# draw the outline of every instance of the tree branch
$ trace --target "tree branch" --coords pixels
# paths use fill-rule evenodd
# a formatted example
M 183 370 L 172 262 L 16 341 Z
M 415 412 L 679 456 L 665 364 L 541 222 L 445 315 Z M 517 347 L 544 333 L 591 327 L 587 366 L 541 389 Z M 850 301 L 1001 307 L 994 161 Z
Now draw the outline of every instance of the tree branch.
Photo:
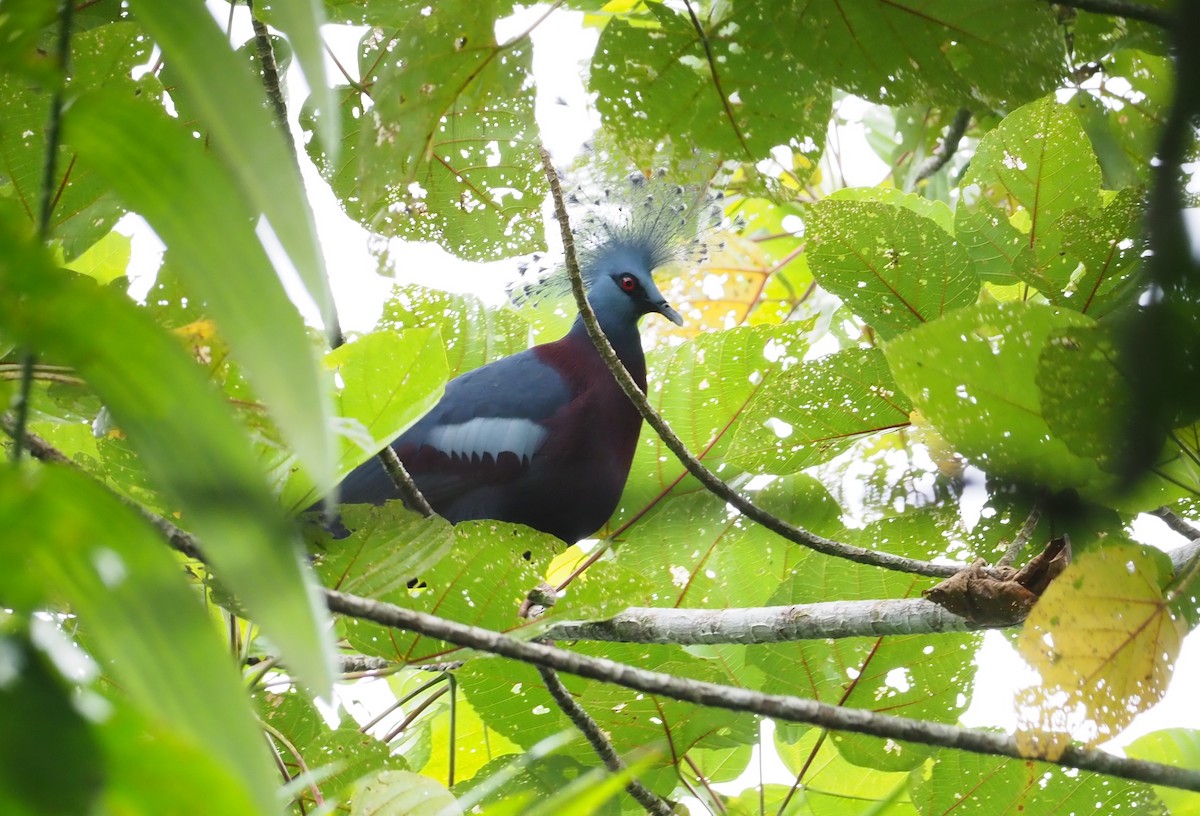
M 565 261 L 575 300 L 589 335 L 601 356 L 624 392 L 647 422 L 688 471 L 708 490 L 731 505 L 745 516 L 788 540 L 824 554 L 868 565 L 882 567 L 902 572 L 933 577 L 948 577 L 962 569 L 964 565 L 948 565 L 912 559 L 846 544 L 822 537 L 787 522 L 764 510 L 730 487 L 690 453 L 685 444 L 654 409 L 621 362 L 604 334 L 588 301 L 575 253 L 571 228 L 563 200 L 560 183 L 547 152 L 542 148 L 541 152 L 545 173 L 549 182 L 565 251 Z
M 268 28 L 255 14 L 252 0 L 245 0 L 249 11 L 254 35 L 256 53 L 260 62 L 264 89 L 284 139 L 293 154 L 293 159 L 297 159 L 295 145 L 290 136 L 286 106 L 284 101 L 276 59 Z
M 1005 553 L 997 562 L 997 566 L 1011 566 L 1026 546 L 1041 518 L 1041 505 L 1035 504 L 1024 523 Z
M 964 107 L 957 111 L 941 143 L 925 161 L 919 166 L 914 179 L 914 185 L 928 178 L 941 169 L 947 164 L 956 152 L 971 119 L 971 111 Z
M 325 598 L 331 611 L 531 664 L 693 704 L 758 714 L 774 719 L 971 752 L 1027 760 L 1018 747 L 1015 738 L 1001 734 L 835 706 L 801 698 L 768 694 L 654 672 L 605 659 L 585 656 L 543 644 L 524 642 L 489 630 L 469 626 L 405 608 L 326 589 Z M 1178 768 L 1158 763 L 1122 758 L 1094 749 L 1070 745 L 1059 760 L 1047 763 L 1148 783 L 1200 792 L 1200 770 Z
M 1169 508 L 1164 506 L 1150 513 L 1162 520 L 1174 532 L 1185 537 L 1190 541 L 1200 538 L 1200 530 L 1189 521 L 1176 513 Z
M 1152 24 L 1171 31 L 1175 23 L 1175 15 L 1166 10 L 1126 0 L 1045 0 L 1052 5 L 1066 6 L 1085 12 L 1136 20 Z
M 565 687 L 554 670 L 544 666 L 537 666 L 538 670 L 549 693 L 559 707 L 583 734 L 611 774 L 619 774 L 625 771 L 626 767 L 605 734 Z M 671 816 L 673 809 L 668 803 L 648 789 L 640 780 L 631 777 L 625 790 L 649 813 L 659 816 Z
M 607 620 L 554 623 L 546 632 L 546 637 L 561 641 L 576 640 L 687 645 L 738 644 L 742 645 L 847 638 L 963 632 L 1004 626 L 975 624 L 922 597 L 910 599 L 827 602 L 788 606 L 718 609 L 680 608 L 629 608 Z
M 1022 759 L 1014 738 L 993 733 L 833 706 L 804 699 L 763 693 L 672 676 L 598 658 L 589 657 L 537 643 L 527 643 L 505 635 L 392 605 L 326 589 L 323 596 L 331 611 L 524 662 L 690 703 L 759 714 L 781 720 L 979 753 Z M 1200 770 L 1182 769 L 1151 762 L 1121 758 L 1097 750 L 1070 746 L 1055 764 L 1128 779 L 1200 792 Z M 116 495 L 164 533 L 172 547 L 203 562 L 201 549 L 191 535 L 126 498 Z M 68 458 L 36 435 L 30 434 L 30 452 L 43 461 L 74 466 Z M 1186 547 L 1172 554 L 1173 562 L 1187 561 L 1196 548 Z M 0 414 L 0 424 L 11 434 L 13 419 Z

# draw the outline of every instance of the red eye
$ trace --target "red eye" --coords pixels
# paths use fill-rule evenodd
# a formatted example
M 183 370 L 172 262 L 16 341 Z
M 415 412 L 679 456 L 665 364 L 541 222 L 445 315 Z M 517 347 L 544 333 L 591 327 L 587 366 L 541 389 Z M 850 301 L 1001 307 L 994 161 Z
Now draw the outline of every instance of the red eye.
M 618 283 L 622 290 L 628 293 L 633 293 L 638 287 L 638 283 L 635 277 L 629 274 L 619 276 Z

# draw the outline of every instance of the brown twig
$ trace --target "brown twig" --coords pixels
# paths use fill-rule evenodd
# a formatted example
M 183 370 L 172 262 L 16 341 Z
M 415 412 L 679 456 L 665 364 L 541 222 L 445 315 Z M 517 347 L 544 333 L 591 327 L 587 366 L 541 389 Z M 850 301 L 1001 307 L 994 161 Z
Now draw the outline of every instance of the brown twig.
M 925 161 L 918 168 L 913 182 L 914 186 L 918 183 L 928 178 L 941 169 L 949 162 L 957 150 L 971 118 L 971 111 L 964 107 L 957 111 L 941 143 Z
M 624 773 L 626 767 L 607 737 L 591 717 L 574 698 L 553 669 L 538 665 L 538 670 L 549 693 L 559 707 L 586 738 L 609 771 L 614 774 Z M 649 813 L 659 816 L 670 816 L 674 811 L 668 803 L 648 789 L 640 780 L 631 777 L 625 790 Z

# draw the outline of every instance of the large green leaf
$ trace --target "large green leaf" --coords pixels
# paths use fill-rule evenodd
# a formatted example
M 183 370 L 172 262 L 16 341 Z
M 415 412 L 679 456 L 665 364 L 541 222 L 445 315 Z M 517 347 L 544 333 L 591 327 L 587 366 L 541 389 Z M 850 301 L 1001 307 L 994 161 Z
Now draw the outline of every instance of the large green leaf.
M 309 103 L 301 120 L 308 129 L 319 127 L 321 119 L 339 115 L 344 135 L 340 162 L 317 140 L 310 140 L 307 149 L 347 213 L 375 232 L 438 243 L 463 258 L 483 260 L 533 251 L 543 245 L 541 211 L 545 182 L 537 152 L 537 127 L 534 121 L 530 46 L 527 39 L 501 45 L 495 40 L 495 4 L 458 0 L 425 7 L 410 5 L 397 11 L 395 24 L 373 30 L 364 38 L 361 58 L 362 81 L 369 90 L 371 105 L 365 105 L 356 89 L 337 89 L 343 103 L 337 112 Z
M 632 137 L 655 140 L 687 132 L 686 143 L 715 151 L 721 156 L 752 161 L 766 157 L 774 146 L 785 145 L 810 158 L 812 168 L 824 142 L 831 101 L 830 85 L 818 78 L 789 37 L 794 11 L 783 4 L 745 4 L 721 6 L 721 16 L 700 21 L 705 33 L 698 33 L 688 13 L 659 3 L 646 3 L 649 13 L 627 19 L 617 16 L 604 28 L 592 63 L 590 85 L 607 128 L 627 140 Z
M 325 272 L 323 256 L 299 172 L 285 141 L 288 137 L 273 124 L 261 84 L 235 54 L 206 7 L 196 3 L 164 3 L 153 0 L 132 0 L 130 7 L 163 51 L 181 85 L 177 88 L 200 115 L 202 127 L 211 135 L 212 145 L 236 178 L 241 191 L 267 219 L 317 307 L 327 328 L 335 324 L 334 305 Z
M 182 507 L 184 524 L 198 535 L 221 578 L 282 653 L 290 668 L 319 694 L 330 689 L 332 645 L 325 627 L 326 612 L 317 605 L 312 579 L 302 565 L 296 534 L 267 488 L 243 432 L 226 405 L 174 341 L 150 321 L 146 314 L 121 294 L 53 267 L 43 249 L 22 233 L 10 209 L 0 207 L 0 333 L 52 360 L 70 363 L 91 384 L 128 437 L 157 485 Z
M 1019 816 L 1025 814 L 1075 813 L 1096 812 L 1098 803 L 1108 813 L 1159 813 L 1161 807 L 1150 786 L 1086 772 L 1081 772 L 1031 760 L 1007 759 L 942 749 L 931 765 L 913 771 L 911 796 L 921 813 L 978 814 L 982 816 Z
M 331 413 L 328 383 L 322 379 L 302 321 L 253 230 L 253 210 L 242 201 L 236 182 L 196 139 L 161 111 L 120 94 L 100 93 L 76 100 L 67 119 L 66 137 L 135 211 L 145 216 L 171 250 L 175 267 L 193 293 L 204 301 L 285 435 L 322 491 L 333 487 L 334 460 L 329 426 Z M 194 206 L 184 209 L 178 204 L 185 199 Z
M 11 816 L 36 816 L 40 814 L 83 815 L 91 812 L 101 792 L 106 769 L 92 723 L 72 703 L 71 692 L 46 655 L 34 649 L 28 633 L 0 633 L 0 673 L 5 679 L 0 685 L 0 808 Z M 71 768 L 72 784 L 62 785 L 61 774 L 63 767 Z M 0 479 L 10 485 L 15 480 L 6 472 Z M 11 601 L 0 583 L 0 598 Z
M 181 571 L 157 533 L 88 478 L 66 469 L 47 468 L 33 473 L 0 472 L 0 552 L 7 567 L 0 581 L 5 604 L 29 612 L 53 602 L 66 602 L 79 619 L 107 671 L 136 707 L 193 744 L 203 748 L 255 802 L 259 813 L 273 810 L 273 773 L 239 679 Z
M 381 508 L 361 506 L 343 508 L 342 521 L 353 535 L 324 545 L 325 553 L 316 568 L 327 587 L 394 603 L 469 624 L 502 631 L 528 626 L 530 622 L 517 617 L 517 611 L 529 591 L 538 585 L 555 548 L 561 545 L 557 538 L 518 525 L 486 521 L 462 523 L 452 529 L 442 518 L 423 519 L 401 509 L 395 501 Z M 458 648 L 451 644 L 346 617 L 338 622 L 353 646 L 362 653 L 413 663 L 441 659 Z
M 792 0 L 781 19 L 791 52 L 801 54 L 805 64 L 840 88 L 880 103 L 932 102 L 952 107 L 981 105 L 998 108 L 1012 107 L 1057 88 L 1064 72 L 1061 35 L 1052 9 L 1016 0 L 1000 0 L 984 3 L 963 3 L 958 0 L 885 0 L 839 4 L 813 0 Z
M 1182 728 L 1170 728 L 1143 735 L 1125 748 L 1125 753 L 1132 758 L 1158 762 L 1179 767 L 1195 768 L 1200 766 L 1200 732 Z M 1171 816 L 1197 816 L 1200 812 L 1200 797 L 1194 793 L 1166 787 L 1155 787 L 1155 791 L 1164 804 L 1168 806 Z
M 47 87 L 10 74 L 0 73 L 0 187 L 8 188 L 8 195 L 19 202 L 28 220 L 37 223 L 46 154 L 45 136 L 52 99 Z M 110 230 L 126 209 L 87 160 L 79 161 L 73 146 L 68 143 L 60 145 L 53 194 L 55 198 L 50 223 L 50 237 L 61 240 L 66 257 L 71 260 Z M 132 70 L 149 59 L 151 47 L 133 23 L 121 22 L 76 33 L 71 40 L 72 75 L 68 88 L 70 93 L 82 93 L 102 87 L 131 96 L 137 93 L 150 97 L 161 93 L 156 79 L 148 77 L 136 82 L 129 77 Z
M 805 325 L 797 323 L 707 333 L 678 348 L 652 359 L 648 400 L 664 416 L 692 453 L 711 467 L 725 456 L 737 425 L 754 396 L 781 371 L 801 359 L 807 349 Z M 699 486 L 654 432 L 644 429 L 619 508 L 608 529 L 622 529 L 651 511 L 668 496 L 696 490 Z M 726 470 L 721 475 L 728 479 L 733 475 Z
M 728 460 L 748 470 L 782 474 L 791 473 L 832 458 L 864 435 L 908 426 L 911 404 L 905 395 L 898 391 L 882 353 L 876 349 L 848 349 L 814 361 L 807 361 L 783 371 L 753 401 L 735 435 Z
M 1058 219 L 1071 210 L 1097 207 L 1100 203 L 1100 170 L 1079 120 L 1070 109 L 1058 104 L 1052 96 L 1031 103 L 1012 112 L 997 127 L 982 138 L 962 187 L 978 185 L 984 195 L 998 204 L 1024 210 L 1025 233 L 1030 246 L 1036 246 L 1042 232 L 1050 228 Z
M 1051 430 L 1043 416 L 1042 398 L 1036 384 L 1040 356 L 1049 339 L 1059 330 L 1091 324 L 1089 317 L 1029 302 L 999 304 L 991 303 L 963 309 L 917 328 L 888 343 L 884 350 L 896 381 L 922 413 L 958 451 L 997 476 L 1025 478 L 1052 488 L 1081 487 L 1100 475 L 1094 460 L 1077 456 Z
M 914 208 L 866 201 L 826 200 L 812 208 L 807 228 L 811 243 L 808 253 L 809 266 L 821 286 L 838 296 L 884 338 L 891 338 L 954 309 L 975 303 L 980 284 L 965 250 L 946 231 L 944 218 L 940 221 L 919 215 Z

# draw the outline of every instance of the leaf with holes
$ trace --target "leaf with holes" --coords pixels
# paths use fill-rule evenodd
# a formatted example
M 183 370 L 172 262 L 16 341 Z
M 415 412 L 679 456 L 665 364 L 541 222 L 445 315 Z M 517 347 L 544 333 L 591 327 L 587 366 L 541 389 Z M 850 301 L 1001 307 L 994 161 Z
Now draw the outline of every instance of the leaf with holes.
M 843 299 L 849 307 L 887 340 L 955 309 L 975 303 L 981 285 L 965 250 L 945 229 L 944 222 L 919 215 L 914 209 L 877 202 L 827 199 L 812 207 L 806 233 L 811 243 L 807 255 L 814 276 L 824 288 Z
M 1123 544 L 1103 548 L 1080 557 L 1049 586 L 1025 622 L 1017 646 L 1022 655 L 1041 675 L 1041 683 L 1020 692 L 1018 705 L 1019 739 L 1028 755 L 1056 758 L 1054 734 L 1067 734 L 1092 746 L 1119 734 L 1137 714 L 1155 705 L 1165 692 L 1184 633 L 1181 622 L 1174 619 L 1162 591 L 1172 572 L 1163 555 L 1135 545 Z
M 791 473 L 832 458 L 852 445 L 855 440 L 865 435 L 908 426 L 912 403 L 897 388 L 882 352 L 876 349 L 847 349 L 814 361 L 807 361 L 783 371 L 752 402 L 734 436 L 729 461 L 748 470 L 782 474 Z
M 1058 331 L 1077 326 L 1089 326 L 1092 320 L 1076 313 L 1029 302 L 984 304 L 960 310 L 915 329 L 888 343 L 884 350 L 897 384 L 912 400 L 916 407 L 958 451 L 992 475 L 1029 480 L 1054 488 L 1082 487 L 1101 475 L 1094 461 L 1074 454 L 1062 440 L 1053 435 L 1045 419 L 1041 396 L 1036 383 L 1040 357 L 1050 338 Z
M 677 349 L 650 360 L 649 402 L 661 413 L 692 453 L 711 468 L 720 463 L 730 446 L 734 432 L 753 396 L 787 364 L 795 364 L 807 351 L 806 326 L 797 323 L 707 333 Z M 645 515 L 668 496 L 698 489 L 698 485 L 655 433 L 643 431 L 619 509 L 599 536 L 603 536 Z M 732 474 L 723 471 L 724 479 Z
M 784 5 L 748 4 L 721 6 L 723 18 L 696 18 L 662 3 L 647 3 L 648 12 L 612 18 L 604 28 L 591 64 L 590 85 L 606 127 L 624 138 L 659 140 L 670 134 L 688 133 L 686 142 L 729 158 L 755 160 L 767 157 L 772 148 L 782 144 L 811 159 L 808 165 L 812 169 L 824 143 L 831 102 L 830 85 L 816 76 L 799 55 L 803 53 L 788 37 L 794 12 Z
M 1030 246 L 1036 246 L 1041 234 L 1068 212 L 1081 208 L 1091 209 L 1100 206 L 1100 170 L 1082 127 L 1072 111 L 1056 102 L 1052 96 L 1026 105 L 1009 114 L 997 127 L 982 138 L 961 187 L 966 190 L 977 184 L 984 196 L 995 204 L 1011 211 L 1020 208 L 1025 214 L 1026 233 Z

